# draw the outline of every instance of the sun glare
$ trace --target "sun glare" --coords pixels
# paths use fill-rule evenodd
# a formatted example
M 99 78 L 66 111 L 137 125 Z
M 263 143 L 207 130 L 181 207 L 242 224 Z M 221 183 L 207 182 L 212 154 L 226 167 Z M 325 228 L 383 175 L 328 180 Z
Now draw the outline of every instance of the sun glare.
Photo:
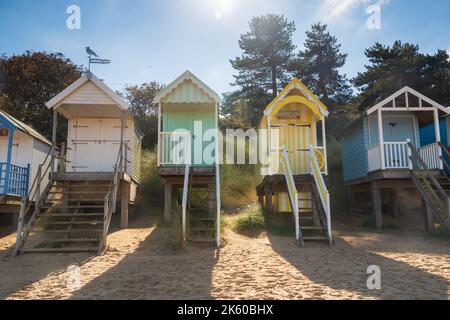
M 214 15 L 217 20 L 221 20 L 225 16 L 232 10 L 232 0 L 214 0 L 215 7 L 215 11 Z

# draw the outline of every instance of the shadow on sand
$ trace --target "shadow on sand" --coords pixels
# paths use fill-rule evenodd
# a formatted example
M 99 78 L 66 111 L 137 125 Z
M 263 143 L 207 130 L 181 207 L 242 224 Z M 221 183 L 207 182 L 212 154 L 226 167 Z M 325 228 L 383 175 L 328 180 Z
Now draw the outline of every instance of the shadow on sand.
M 158 227 L 144 240 L 134 252 L 128 254 L 115 265 L 87 284 L 73 294 L 71 299 L 129 299 L 133 300 L 148 299 L 211 299 L 211 291 L 212 271 L 217 260 L 213 246 L 198 246 L 188 245 L 182 249 L 174 247 L 166 242 L 168 229 Z
M 363 296 L 384 299 L 439 299 L 444 300 L 448 299 L 450 284 L 447 279 L 427 272 L 404 262 L 388 258 L 381 255 L 353 245 L 342 238 L 335 239 L 335 246 L 331 248 L 323 243 L 306 243 L 306 248 L 299 248 L 295 251 L 285 242 L 292 242 L 292 239 L 268 235 L 274 251 L 284 258 L 293 266 L 314 283 L 326 286 L 336 290 L 343 290 L 355 293 Z M 366 287 L 369 276 L 366 271 L 370 265 L 378 265 L 381 269 L 381 290 L 370 290 Z M 425 265 L 428 261 L 420 261 Z M 447 251 L 446 258 L 450 259 Z M 433 260 L 438 259 L 433 256 Z

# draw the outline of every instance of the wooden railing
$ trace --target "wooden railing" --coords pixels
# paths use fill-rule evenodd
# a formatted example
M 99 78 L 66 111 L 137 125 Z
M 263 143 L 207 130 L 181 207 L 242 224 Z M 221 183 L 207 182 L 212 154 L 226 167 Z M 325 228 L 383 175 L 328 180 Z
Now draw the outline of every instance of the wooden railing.
M 382 169 L 406 169 L 410 168 L 410 160 L 408 156 L 408 144 L 410 140 L 403 142 L 386 142 L 383 144 L 384 156 L 384 164 L 381 159 L 381 150 L 379 145 L 374 146 L 368 150 L 368 158 L 369 172 L 370 172 Z M 441 169 L 441 159 L 439 151 L 439 143 L 434 143 L 420 148 L 417 151 L 421 158 L 427 166 L 428 169 Z
M 188 197 L 189 187 L 190 169 L 190 165 L 187 164 L 185 167 L 184 182 L 183 187 L 182 208 L 182 231 L 183 241 L 186 241 L 187 237 L 187 215 Z
M 22 248 L 34 224 L 42 206 L 48 195 L 53 185 L 54 180 L 54 176 L 53 176 L 55 161 L 58 157 L 55 148 L 51 148 L 47 154 L 42 164 L 39 165 L 37 173 L 34 179 L 29 192 L 27 196 L 22 198 L 21 203 L 18 222 L 18 227 L 16 237 L 16 245 L 12 256 L 17 256 Z M 49 175 L 49 179 L 46 185 L 43 184 Z M 24 227 L 26 219 L 28 219 L 28 223 Z M 27 218 L 30 214 L 31 216 Z
M 5 163 L 0 163 L 0 194 L 5 195 L 24 197 L 28 196 L 28 191 L 30 175 L 30 164 L 26 167 L 21 167 L 16 165 Z
M 421 157 L 429 169 L 442 169 L 441 166 L 441 157 L 439 153 L 440 149 L 440 147 L 438 143 L 433 143 L 422 147 L 418 150 L 420 154 Z
M 410 163 L 413 182 L 414 182 L 421 195 L 432 209 L 436 218 L 446 231 L 448 234 L 450 231 L 450 227 L 449 223 L 450 217 L 450 200 L 449 196 L 437 179 L 431 172 L 426 163 L 422 158 L 420 152 L 408 141 Z
M 191 163 L 191 136 L 189 132 L 161 132 L 159 150 L 158 149 L 159 164 L 163 166 L 166 165 L 185 165 Z
M 99 255 L 106 247 L 107 239 L 109 228 L 111 223 L 112 215 L 116 212 L 118 191 L 122 177 L 127 167 L 127 150 L 128 148 L 126 144 L 121 144 L 118 154 L 116 162 L 114 166 L 113 178 L 112 179 L 107 193 L 104 199 L 104 207 L 103 228 L 102 239 L 100 243 L 99 250 Z
M 298 202 L 299 202 L 298 192 L 296 188 L 294 177 L 292 173 L 292 170 L 290 165 L 289 156 L 284 146 L 282 146 L 282 155 L 281 162 L 283 169 L 283 171 L 287 185 L 289 197 L 293 214 L 295 227 L 295 233 L 296 241 L 304 248 L 304 243 L 300 228 L 300 223 Z
M 311 175 L 314 177 L 314 181 L 319 194 L 322 206 L 324 210 L 327 233 L 329 240 L 331 246 L 332 242 L 332 237 L 331 216 L 330 195 L 328 190 L 317 160 L 314 147 L 311 144 L 310 149 L 310 153 Z

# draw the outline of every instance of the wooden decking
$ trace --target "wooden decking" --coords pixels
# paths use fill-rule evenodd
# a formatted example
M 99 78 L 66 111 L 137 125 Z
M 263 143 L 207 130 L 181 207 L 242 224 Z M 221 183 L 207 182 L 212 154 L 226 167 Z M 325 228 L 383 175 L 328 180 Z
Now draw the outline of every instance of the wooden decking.
M 185 166 L 164 166 L 158 168 L 159 175 L 163 177 L 184 177 L 185 171 Z M 197 176 L 214 176 L 215 174 L 215 170 L 216 170 L 215 166 L 192 166 L 190 169 L 191 174 Z

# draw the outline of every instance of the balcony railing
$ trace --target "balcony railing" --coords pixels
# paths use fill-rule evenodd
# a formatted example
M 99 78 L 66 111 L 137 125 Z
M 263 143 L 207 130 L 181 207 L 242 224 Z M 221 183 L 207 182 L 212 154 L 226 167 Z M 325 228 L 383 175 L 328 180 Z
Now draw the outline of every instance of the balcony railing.
M 411 165 L 408 153 L 408 141 L 403 142 L 386 142 L 383 144 L 384 150 L 384 166 L 382 167 L 382 159 L 380 147 L 379 145 L 374 146 L 368 150 L 368 158 L 369 172 L 370 172 L 382 169 L 409 169 Z M 429 169 L 440 169 L 441 167 L 439 148 L 437 142 L 420 148 L 419 147 L 418 151 Z
M 158 155 L 159 157 L 159 164 L 164 166 L 167 165 L 182 165 L 191 164 L 191 136 L 189 132 L 161 132 L 160 137 L 160 143 Z
M 4 163 L 0 163 L 0 195 L 7 195 L 25 197 L 28 193 L 29 180 L 30 170 L 30 164 L 26 167 L 22 167 L 15 165 Z

